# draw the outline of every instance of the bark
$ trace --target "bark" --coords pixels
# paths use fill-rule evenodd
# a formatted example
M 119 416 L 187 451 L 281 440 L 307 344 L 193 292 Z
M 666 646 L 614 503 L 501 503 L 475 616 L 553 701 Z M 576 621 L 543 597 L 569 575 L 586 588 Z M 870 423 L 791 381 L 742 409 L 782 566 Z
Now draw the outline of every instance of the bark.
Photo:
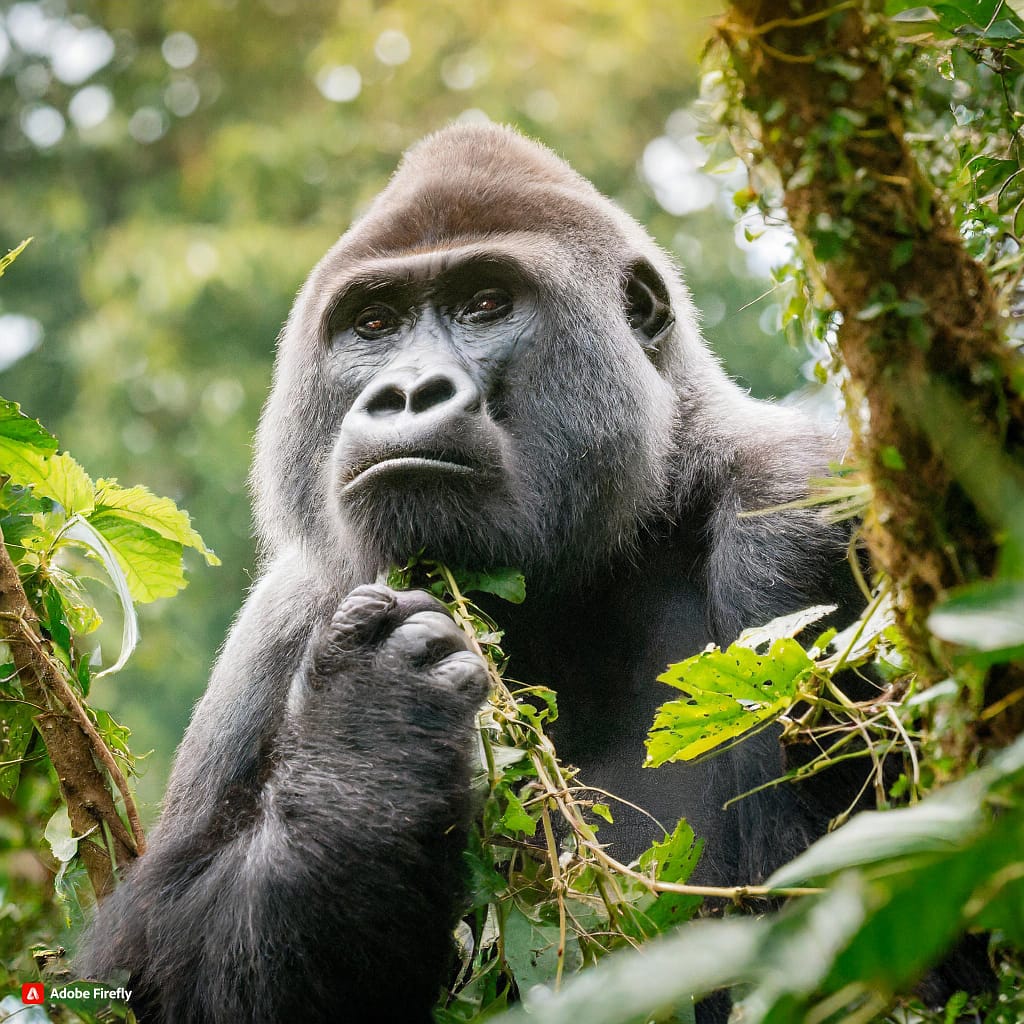
M 999 533 L 1009 528 L 1005 484 L 1023 494 L 1024 403 L 1012 376 L 1022 374 L 1002 336 L 996 299 L 982 268 L 970 258 L 943 204 L 922 173 L 905 141 L 892 47 L 873 3 L 778 0 L 736 0 L 718 26 L 742 85 L 744 106 L 757 117 L 763 154 L 780 170 L 787 212 L 798 237 L 811 250 L 842 318 L 837 345 L 852 382 L 855 438 L 875 491 L 874 512 L 864 528 L 872 558 L 895 582 L 900 620 L 920 673 L 932 681 L 949 675 L 948 655 L 927 631 L 926 617 L 944 592 L 960 583 L 990 577 L 996 569 Z M 994 669 L 987 683 L 987 704 L 1024 685 L 1021 665 Z M 1020 731 L 1023 701 L 992 723 L 1004 740 Z
M 113 891 L 116 874 L 108 852 L 104 824 L 109 831 L 117 869 L 129 864 L 138 856 L 141 830 L 133 837 L 120 817 L 107 778 L 96 758 L 96 742 L 103 743 L 94 730 L 91 737 L 80 720 L 84 713 L 60 672 L 60 667 L 48 652 L 48 646 L 40 632 L 38 619 L 29 602 L 0 534 L 0 620 L 3 624 L 3 637 L 9 645 L 25 699 L 43 710 L 35 719 L 67 805 L 72 829 L 77 836 L 89 835 L 79 843 L 79 851 L 98 900 Z M 105 747 L 100 753 L 112 758 Z M 68 707 L 69 698 L 76 706 Z

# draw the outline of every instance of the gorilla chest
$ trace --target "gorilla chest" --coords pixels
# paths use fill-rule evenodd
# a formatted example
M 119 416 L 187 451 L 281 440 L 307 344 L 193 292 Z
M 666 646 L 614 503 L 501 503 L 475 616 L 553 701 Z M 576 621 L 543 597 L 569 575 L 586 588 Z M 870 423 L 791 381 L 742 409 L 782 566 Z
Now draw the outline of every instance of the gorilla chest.
M 510 655 L 509 677 L 530 685 L 548 685 L 558 693 L 559 718 L 550 730 L 562 761 L 580 769 L 579 782 L 601 789 L 642 808 L 670 831 L 679 817 L 686 817 L 700 834 L 711 830 L 732 785 L 726 767 L 712 762 L 694 766 L 672 765 L 655 770 L 643 768 L 644 742 L 657 708 L 678 693 L 656 679 L 668 665 L 700 652 L 711 640 L 703 592 L 676 576 L 669 581 L 646 578 L 636 587 L 617 586 L 544 609 L 538 606 L 508 625 L 505 648 Z M 615 824 L 602 826 L 601 838 L 611 841 L 618 856 L 632 857 L 660 835 L 657 823 L 623 803 L 611 801 Z

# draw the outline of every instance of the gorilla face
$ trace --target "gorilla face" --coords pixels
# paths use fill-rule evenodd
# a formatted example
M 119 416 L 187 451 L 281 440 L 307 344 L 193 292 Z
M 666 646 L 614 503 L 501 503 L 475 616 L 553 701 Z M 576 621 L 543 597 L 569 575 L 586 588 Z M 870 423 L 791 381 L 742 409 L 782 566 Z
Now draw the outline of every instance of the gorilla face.
M 526 496 L 530 494 L 504 393 L 514 379 L 514 365 L 535 341 L 539 323 L 537 289 L 513 259 L 480 249 L 457 250 L 374 261 L 344 288 L 328 314 L 328 384 L 351 400 L 340 426 L 328 468 L 328 486 L 340 526 L 356 538 L 361 549 L 378 565 L 401 560 L 424 547 L 441 559 L 482 564 L 515 560 L 540 541 L 536 509 Z
M 491 127 L 428 140 L 410 155 L 373 207 L 320 262 L 303 289 L 281 341 L 275 386 L 261 424 L 254 475 L 258 518 L 268 548 L 297 543 L 342 552 L 362 579 L 419 552 L 466 567 L 518 566 L 533 580 L 567 573 L 582 580 L 588 567 L 630 550 L 644 524 L 664 503 L 678 399 L 667 375 L 677 344 L 673 304 L 689 301 L 680 283 L 674 299 L 655 265 L 666 261 L 646 235 L 557 158 L 513 133 Z M 588 246 L 581 245 L 579 225 L 586 225 Z

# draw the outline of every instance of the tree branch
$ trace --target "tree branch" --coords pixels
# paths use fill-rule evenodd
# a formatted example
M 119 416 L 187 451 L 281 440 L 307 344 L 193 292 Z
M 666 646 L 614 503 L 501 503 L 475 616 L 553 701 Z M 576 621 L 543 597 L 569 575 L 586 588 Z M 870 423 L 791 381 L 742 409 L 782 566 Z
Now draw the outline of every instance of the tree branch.
M 114 866 L 105 845 L 87 838 L 80 843 L 79 851 L 98 899 L 105 896 L 115 888 L 114 867 L 123 868 L 143 852 L 145 843 L 137 809 L 126 781 L 113 756 L 64 677 L 62 667 L 50 655 L 39 629 L 39 620 L 29 602 L 0 533 L 0 617 L 9 625 L 4 638 L 9 645 L 25 700 L 45 710 L 34 718 L 55 770 L 73 829 L 78 836 L 86 836 L 107 826 L 113 840 Z M 100 766 L 107 771 L 122 797 L 131 828 L 130 833 L 119 815 L 112 792 Z
M 875 500 L 865 535 L 875 563 L 893 579 L 901 625 L 923 678 L 937 680 L 949 674 L 948 654 L 927 631 L 927 615 L 948 588 L 996 573 L 1000 533 L 1012 532 L 1017 502 L 992 502 L 992 483 L 979 489 L 979 475 L 963 457 L 966 444 L 979 451 L 1002 453 L 1005 465 L 1019 465 L 1024 449 L 1024 400 L 1013 384 L 1013 354 L 1000 333 L 997 299 L 982 268 L 970 257 L 941 200 L 922 173 L 906 143 L 891 43 L 874 0 L 831 6 L 823 0 L 735 0 L 718 27 L 742 86 L 744 106 L 758 119 L 761 151 L 780 173 L 788 215 L 811 265 L 817 265 L 842 319 L 837 345 L 851 380 L 851 418 L 859 452 L 873 483 Z M 1024 683 L 1024 668 L 1002 665 L 990 675 L 986 699 L 990 703 Z M 1020 731 L 1024 717 L 1005 722 L 1004 741 Z M 938 418 L 930 396 L 940 390 L 945 401 L 944 417 Z

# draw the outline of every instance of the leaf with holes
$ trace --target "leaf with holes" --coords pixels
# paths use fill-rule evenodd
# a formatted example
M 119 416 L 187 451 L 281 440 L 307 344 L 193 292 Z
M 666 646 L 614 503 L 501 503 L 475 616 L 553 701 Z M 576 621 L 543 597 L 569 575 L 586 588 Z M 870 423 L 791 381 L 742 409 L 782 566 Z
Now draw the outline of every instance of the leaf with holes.
M 657 679 L 685 692 L 687 698 L 667 702 L 658 711 L 647 741 L 646 767 L 656 767 L 667 762 L 691 760 L 784 712 L 793 702 L 801 682 L 811 674 L 814 664 L 796 640 L 785 638 L 774 642 L 765 655 L 735 643 L 725 651 L 706 651 L 671 667 Z

